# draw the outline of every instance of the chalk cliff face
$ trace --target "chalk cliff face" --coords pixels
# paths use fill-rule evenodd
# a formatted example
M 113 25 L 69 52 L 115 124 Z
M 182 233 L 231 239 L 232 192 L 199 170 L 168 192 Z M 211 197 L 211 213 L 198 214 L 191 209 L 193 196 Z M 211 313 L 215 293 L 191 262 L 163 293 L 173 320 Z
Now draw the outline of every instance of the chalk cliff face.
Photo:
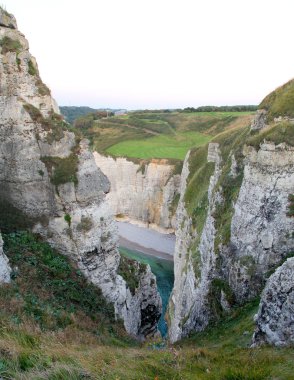
M 3 283 L 9 283 L 10 281 L 10 277 L 11 269 L 9 265 L 8 259 L 4 253 L 3 252 L 3 242 L 1 234 L 0 235 L 0 284 Z
M 127 331 L 132 334 L 145 336 L 156 330 L 157 320 L 153 320 L 152 324 L 144 325 L 146 308 L 153 307 L 158 311 L 159 318 L 161 311 L 161 300 L 157 291 L 155 278 L 148 268 L 140 276 L 135 294 L 132 294 L 123 278 L 117 274 L 120 258 L 117 246 L 117 231 L 111 210 L 104 196 L 109 190 L 109 181 L 97 166 L 85 140 L 80 141 L 70 132 L 59 114 L 59 110 L 48 89 L 41 81 L 35 59 L 30 55 L 26 39 L 17 29 L 15 19 L 4 11 L 0 9 L 0 195 L 1 206 L 6 208 L 7 218 L 11 213 L 22 219 L 24 214 L 33 230 L 41 235 L 53 246 L 76 261 L 80 269 L 89 280 L 100 287 L 105 297 L 113 303 L 118 317 L 123 319 Z
M 108 178 L 110 181 L 110 191 L 107 195 L 107 199 L 115 214 L 129 218 L 132 221 L 142 223 L 147 226 L 162 230 L 168 232 L 173 232 L 175 227 L 175 206 L 179 192 L 180 179 L 180 175 L 173 175 L 174 165 L 168 164 L 167 160 L 153 160 L 149 163 L 143 164 L 137 164 L 124 158 L 118 158 L 106 157 L 94 151 L 95 160 L 97 165 Z
M 203 149 L 195 152 L 192 158 L 187 157 L 183 168 L 181 196 L 177 212 L 177 220 L 175 260 L 175 284 L 170 300 L 168 316 L 170 327 L 170 340 L 175 341 L 191 332 L 203 330 L 211 320 L 215 320 L 228 311 L 232 305 L 241 304 L 259 295 L 263 288 L 269 272 L 279 264 L 294 248 L 293 230 L 294 219 L 288 215 L 289 197 L 294 191 L 294 148 L 284 143 L 263 142 L 255 149 L 250 131 L 246 128 L 235 133 L 219 136 L 206 150 L 207 162 L 203 161 L 202 167 L 198 162 L 204 157 Z M 204 190 L 202 185 L 210 169 L 212 173 Z M 214 162 L 213 170 L 209 168 L 209 160 Z M 196 172 L 190 171 L 197 166 Z
M 253 337 L 253 346 L 257 346 L 265 343 L 280 346 L 294 345 L 294 326 L 293 319 L 294 297 L 294 258 L 290 258 L 281 266 L 276 270 L 274 274 L 270 277 L 262 294 L 261 300 L 258 312 L 255 318 L 257 327 Z

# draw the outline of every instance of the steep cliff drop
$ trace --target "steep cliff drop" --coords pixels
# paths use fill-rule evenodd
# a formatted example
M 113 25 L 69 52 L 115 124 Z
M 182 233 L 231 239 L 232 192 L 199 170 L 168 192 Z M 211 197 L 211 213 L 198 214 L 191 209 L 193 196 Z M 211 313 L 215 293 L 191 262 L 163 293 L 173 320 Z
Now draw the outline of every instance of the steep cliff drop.
M 194 331 L 201 331 L 212 321 L 229 312 L 231 307 L 244 303 L 260 294 L 270 272 L 277 267 L 294 248 L 293 229 L 294 225 L 292 201 L 294 185 L 294 158 L 293 115 L 283 111 L 287 108 L 293 113 L 294 106 L 278 108 L 281 99 L 285 94 L 285 101 L 289 101 L 289 88 L 293 88 L 292 80 L 273 95 L 267 97 L 260 107 L 264 110 L 258 113 L 251 127 L 239 128 L 218 135 L 208 147 L 195 149 L 186 158 L 182 175 L 181 196 L 177 213 L 177 220 L 175 260 L 175 283 L 169 305 L 170 340 L 174 342 Z
M 112 208 L 114 213 L 122 219 L 156 229 L 161 232 L 168 233 L 174 232 L 175 226 L 175 211 L 179 195 L 180 175 L 174 173 L 174 166 L 164 159 L 154 159 L 149 162 L 135 163 L 125 158 L 118 158 L 106 157 L 94 151 L 95 163 L 109 179 L 111 184 L 110 192 L 107 194 L 107 198 Z
M 124 279 L 118 274 L 118 269 L 124 277 L 123 267 L 117 247 L 117 232 L 113 216 L 104 196 L 109 190 L 109 181 L 97 167 L 86 140 L 80 141 L 68 128 L 59 113 L 58 106 L 51 96 L 50 91 L 40 78 L 36 61 L 29 53 L 28 43 L 23 35 L 18 31 L 15 18 L 0 7 L 0 188 L 1 219 L 16 228 L 28 227 L 45 238 L 50 244 L 75 261 L 87 279 L 99 287 L 108 301 L 113 303 L 117 317 L 123 319 L 126 330 L 131 334 L 142 337 L 155 334 L 157 327 L 157 323 L 161 313 L 161 300 L 157 290 L 155 278 L 148 266 L 135 269 L 137 287 L 131 291 Z

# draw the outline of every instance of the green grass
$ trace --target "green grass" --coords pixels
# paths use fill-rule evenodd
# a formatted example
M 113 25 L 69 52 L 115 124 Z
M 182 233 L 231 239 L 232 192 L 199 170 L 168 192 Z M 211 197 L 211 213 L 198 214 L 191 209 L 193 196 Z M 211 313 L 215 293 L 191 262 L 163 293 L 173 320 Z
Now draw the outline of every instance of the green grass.
M 282 86 L 278 88 L 272 92 L 263 100 L 259 106 L 260 109 L 264 109 L 268 110 L 267 121 L 270 122 L 276 117 L 282 116 L 286 116 L 294 118 L 294 78 Z
M 12 283 L 0 286 L 0 375 L 3 379 L 26 380 L 54 379 L 71 380 L 93 379 L 110 380 L 194 380 L 293 380 L 294 367 L 293 349 L 265 347 L 254 349 L 249 347 L 254 329 L 253 317 L 257 310 L 258 300 L 240 308 L 233 309 L 233 313 L 208 328 L 205 332 L 194 334 L 173 346 L 161 340 L 149 341 L 141 345 L 126 336 L 119 322 L 114 321 L 113 307 L 106 303 L 99 290 L 87 282 L 73 263 L 31 234 L 25 233 L 4 234 L 4 248 L 13 268 Z
M 249 125 L 252 112 L 193 112 L 189 113 L 181 112 L 143 111 L 136 111 L 123 116 L 118 116 L 103 118 L 93 120 L 93 115 L 86 115 L 76 120 L 75 125 L 85 137 L 89 138 L 93 149 L 101 153 L 140 159 L 163 158 L 177 158 L 183 160 L 188 149 L 194 146 L 204 145 L 209 139 L 221 132 L 239 125 Z
M 107 152 L 115 156 L 125 156 L 145 159 L 152 158 L 167 158 L 184 159 L 187 152 L 191 147 L 203 145 L 209 141 L 212 138 L 197 132 L 187 132 L 179 134 L 175 136 L 168 136 L 164 135 L 151 137 L 145 140 L 132 140 L 119 143 L 107 149 Z

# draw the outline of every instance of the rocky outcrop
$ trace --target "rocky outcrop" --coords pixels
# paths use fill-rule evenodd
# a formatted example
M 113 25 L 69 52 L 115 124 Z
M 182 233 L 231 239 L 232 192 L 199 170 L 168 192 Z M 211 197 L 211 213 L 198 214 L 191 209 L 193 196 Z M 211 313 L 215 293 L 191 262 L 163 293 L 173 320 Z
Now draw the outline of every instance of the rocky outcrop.
M 257 346 L 265 343 L 277 346 L 294 346 L 294 319 L 293 315 L 294 305 L 294 258 L 290 258 L 281 266 L 276 270 L 274 274 L 270 277 L 262 294 L 261 300 L 258 312 L 255 317 L 255 321 L 257 326 L 253 338 L 253 346 Z
M 175 217 L 176 203 L 179 196 L 180 175 L 173 175 L 174 165 L 169 164 L 167 160 L 161 160 L 153 159 L 151 162 L 138 164 L 124 158 L 118 158 L 106 157 L 94 151 L 95 163 L 109 179 L 111 184 L 110 192 L 107 195 L 107 199 L 116 215 L 127 218 L 136 223 L 143 223 L 145 226 L 160 229 L 165 232 L 173 232 L 175 227 Z
M 182 174 L 182 191 L 177 214 L 178 221 L 176 233 L 175 266 L 175 283 L 169 306 L 170 340 L 175 341 L 191 332 L 203 330 L 209 322 L 228 312 L 232 305 L 241 304 L 257 296 L 262 291 L 269 272 L 278 265 L 294 248 L 293 230 L 294 220 L 288 215 L 289 199 L 294 187 L 294 149 L 286 144 L 262 143 L 259 150 L 252 147 L 243 146 L 245 138 L 237 136 L 230 148 L 227 142 L 220 139 L 220 144 L 210 144 L 207 153 L 208 161 L 214 161 L 215 165 L 204 197 L 199 198 L 197 193 L 201 191 L 201 183 L 204 173 L 209 169 L 205 163 L 196 173 L 203 171 L 199 182 L 193 183 L 194 174 L 187 172 L 201 157 L 200 153 L 194 157 L 194 163 L 187 159 Z M 194 192 L 192 199 L 185 196 Z
M 203 330 L 209 322 L 211 312 L 208 303 L 211 282 L 214 276 L 216 261 L 216 256 L 214 252 L 214 247 L 215 231 L 213 213 L 215 206 L 215 198 L 219 194 L 213 194 L 216 184 L 220 175 L 220 165 L 221 161 L 219 148 L 219 144 L 210 143 L 208 148 L 207 155 L 207 161 L 215 164 L 214 172 L 210 179 L 208 191 L 208 213 L 202 234 L 197 231 L 186 209 L 186 205 L 184 200 L 189 172 L 189 152 L 186 157 L 183 168 L 181 182 L 181 195 L 177 212 L 177 217 L 176 244 L 174 256 L 174 265 L 175 281 L 169 305 L 169 336 L 172 343 L 194 330 Z M 197 250 L 195 258 L 195 248 Z
M 282 144 L 277 146 L 273 143 L 263 143 L 258 151 L 251 147 L 244 148 L 245 159 L 244 176 L 237 201 L 234 207 L 234 213 L 231 224 L 231 248 L 234 252 L 234 256 L 228 265 L 228 274 L 231 286 L 239 301 L 243 301 L 256 296 L 261 292 L 264 284 L 266 272 L 277 266 L 281 261 L 294 247 L 294 241 L 292 234 L 294 223 L 293 218 L 288 217 L 289 197 L 294 188 L 294 148 Z
M 1 234 L 0 235 L 0 284 L 3 283 L 8 283 L 10 282 L 10 278 L 11 268 L 10 268 L 8 259 L 4 253 L 3 250 L 3 242 Z
M 257 111 L 251 125 L 251 130 L 256 131 L 260 130 L 266 127 L 267 126 L 266 121 L 267 123 L 267 111 L 263 109 L 259 109 L 261 110 L 257 110 Z
M 79 141 L 72 132 L 68 131 L 67 126 L 59 114 L 59 110 L 48 89 L 41 81 L 35 59 L 30 55 L 26 39 L 16 28 L 13 17 L 5 16 L 10 17 L 11 23 L 6 17 L 0 28 L 0 198 L 0 204 L 6 207 L 6 218 L 13 216 L 14 220 L 21 222 L 25 217 L 31 229 L 41 235 L 53 246 L 76 261 L 83 274 L 93 283 L 101 288 L 104 295 L 114 306 L 117 317 L 123 319 L 127 331 L 134 335 L 147 335 L 156 330 L 157 320 L 153 320 L 153 324 L 144 325 L 146 308 L 153 307 L 160 313 L 161 301 L 154 282 L 154 278 L 147 267 L 134 295 L 130 292 L 126 283 L 117 272 L 120 260 L 117 232 L 111 209 L 105 199 L 105 195 L 109 190 L 109 181 L 97 166 L 85 140 Z M 0 20 L 3 20 L 3 10 L 0 10 Z M 146 297 L 147 288 L 150 294 Z

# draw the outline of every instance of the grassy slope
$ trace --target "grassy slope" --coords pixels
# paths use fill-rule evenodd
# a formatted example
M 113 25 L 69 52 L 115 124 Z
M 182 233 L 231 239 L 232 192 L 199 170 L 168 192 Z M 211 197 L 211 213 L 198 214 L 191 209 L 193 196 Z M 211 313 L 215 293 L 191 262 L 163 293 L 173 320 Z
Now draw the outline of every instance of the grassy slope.
M 267 118 L 270 123 L 275 117 L 283 116 L 287 116 L 294 119 L 294 79 L 293 79 L 283 85 L 272 92 L 262 101 L 259 107 L 260 109 L 264 109 L 268 110 L 268 116 Z
M 226 129 L 230 129 L 239 125 L 249 125 L 252 113 L 248 112 L 197 112 L 193 113 L 175 112 L 134 112 L 127 115 L 107 118 L 95 120 L 91 125 L 81 129 L 84 135 L 90 139 L 95 150 L 117 156 L 124 156 L 136 158 L 168 158 L 183 159 L 186 153 L 191 147 L 203 145 L 209 141 L 212 137 Z
M 0 374 L 3 379 L 13 379 L 32 380 L 36 379 L 63 380 L 87 379 L 154 380 L 184 379 L 231 380 L 293 379 L 294 364 L 293 359 L 293 349 L 280 349 L 268 348 L 252 349 L 248 348 L 254 326 L 253 317 L 257 307 L 256 302 L 234 312 L 233 316 L 227 317 L 219 325 L 213 326 L 203 333 L 192 336 L 174 346 L 169 346 L 160 341 L 149 342 L 140 346 L 135 342 L 125 336 L 120 324 L 113 321 L 113 312 L 105 302 L 99 291 L 86 283 L 81 277 L 77 269 L 72 266 L 68 260 L 28 233 L 18 233 L 4 236 L 6 252 L 14 268 L 12 284 L 0 287 Z

